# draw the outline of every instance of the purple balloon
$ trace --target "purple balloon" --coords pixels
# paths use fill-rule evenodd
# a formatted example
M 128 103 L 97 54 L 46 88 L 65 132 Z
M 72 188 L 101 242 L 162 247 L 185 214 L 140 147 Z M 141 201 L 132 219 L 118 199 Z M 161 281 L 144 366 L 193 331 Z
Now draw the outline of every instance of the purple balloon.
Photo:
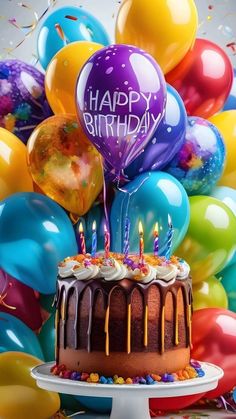
M 87 136 L 103 156 L 115 169 L 116 173 L 128 166 L 139 154 L 147 143 L 163 117 L 166 100 L 166 84 L 162 71 L 154 59 L 144 51 L 130 45 L 111 45 L 95 53 L 86 63 L 82 69 L 77 82 L 76 95 L 78 116 Z
M 52 114 L 51 110 L 46 99 L 44 87 L 44 75 L 34 67 L 19 60 L 4 60 L 0 62 L 0 126 L 12 132 L 25 143 L 36 126 L 46 118 Z

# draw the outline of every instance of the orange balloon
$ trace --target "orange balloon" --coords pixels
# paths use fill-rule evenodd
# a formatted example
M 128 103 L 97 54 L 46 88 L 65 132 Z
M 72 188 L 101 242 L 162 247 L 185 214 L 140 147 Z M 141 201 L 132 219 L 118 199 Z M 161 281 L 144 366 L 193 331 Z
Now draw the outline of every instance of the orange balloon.
M 69 211 L 75 214 L 83 215 L 89 210 L 102 188 L 103 182 L 103 172 L 100 155 L 93 145 L 89 142 L 82 129 L 73 115 L 56 115 L 47 119 L 42 123 L 36 127 L 28 141 L 28 161 L 32 176 L 34 181 L 45 194 L 57 202 Z
M 20 352 L 6 352 L 0 354 L 0 418 L 5 419 L 42 419 L 49 418 L 59 410 L 60 406 L 60 399 L 58 393 L 43 390 L 38 387 L 35 380 L 31 377 L 30 373 L 32 368 L 42 363 L 42 361 L 31 355 Z

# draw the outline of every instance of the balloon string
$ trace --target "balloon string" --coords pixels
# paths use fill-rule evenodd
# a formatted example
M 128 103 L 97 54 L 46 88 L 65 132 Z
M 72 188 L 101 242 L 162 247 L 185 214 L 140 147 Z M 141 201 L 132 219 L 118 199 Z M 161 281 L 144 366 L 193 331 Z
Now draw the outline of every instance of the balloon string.
M 104 166 L 101 158 L 101 162 L 103 170 L 102 169 L 103 177 L 103 202 L 105 218 L 105 222 L 109 232 L 110 232 L 110 226 L 108 214 L 107 201 L 107 186 L 105 174 Z
M 16 308 L 16 307 L 8 305 L 4 300 L 7 296 L 7 289 L 12 285 L 8 284 L 7 285 L 6 273 L 1 270 L 1 274 L 2 273 L 5 280 L 2 291 L 0 293 L 0 305 L 1 305 L 9 309 L 15 310 Z

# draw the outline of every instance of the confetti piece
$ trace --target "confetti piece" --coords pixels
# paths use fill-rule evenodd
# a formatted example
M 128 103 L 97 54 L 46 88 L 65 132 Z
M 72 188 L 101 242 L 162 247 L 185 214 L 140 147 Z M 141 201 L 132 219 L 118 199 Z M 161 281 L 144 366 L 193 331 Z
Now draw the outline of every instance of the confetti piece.
M 61 24 L 56 23 L 55 26 L 55 28 L 59 37 L 63 40 L 61 41 L 65 41 L 65 35 L 61 26 L 59 25 Z
M 66 15 L 65 18 L 75 21 L 79 20 L 78 19 L 77 17 L 69 15 Z

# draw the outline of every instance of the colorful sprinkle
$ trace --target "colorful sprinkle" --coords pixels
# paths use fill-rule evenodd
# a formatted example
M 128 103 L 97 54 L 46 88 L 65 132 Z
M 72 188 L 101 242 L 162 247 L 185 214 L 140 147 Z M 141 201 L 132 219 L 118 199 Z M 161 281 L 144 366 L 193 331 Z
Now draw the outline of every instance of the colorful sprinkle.
M 161 376 L 157 374 L 148 374 L 144 376 L 138 376 L 131 378 L 132 377 L 125 378 L 115 375 L 113 377 L 106 377 L 97 373 L 91 373 L 89 374 L 84 372 L 82 373 L 75 371 L 71 371 L 66 369 L 65 365 L 54 365 L 50 370 L 52 374 L 63 378 L 91 383 L 110 384 L 115 384 L 119 385 L 128 384 L 134 384 L 149 385 L 156 384 L 160 382 L 168 383 L 176 381 L 183 381 L 189 379 L 200 377 L 203 377 L 205 374 L 199 362 L 191 360 L 189 365 L 184 369 L 171 374 L 166 373 Z

